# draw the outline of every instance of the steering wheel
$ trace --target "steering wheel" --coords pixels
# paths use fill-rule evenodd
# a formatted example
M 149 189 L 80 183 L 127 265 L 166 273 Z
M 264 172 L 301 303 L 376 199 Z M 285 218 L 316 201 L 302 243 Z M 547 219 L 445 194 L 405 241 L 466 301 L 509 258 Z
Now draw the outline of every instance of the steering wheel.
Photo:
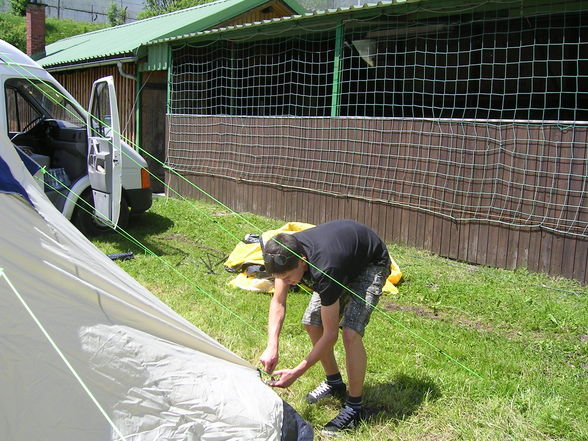
M 45 120 L 45 115 L 41 115 L 36 118 L 32 120 L 22 129 L 21 133 L 24 133 L 29 131 L 41 123 Z
M 31 130 L 43 122 L 46 118 L 44 115 L 40 115 L 32 120 L 23 128 L 21 132 L 16 133 L 11 139 L 11 141 L 12 141 L 19 136 Z

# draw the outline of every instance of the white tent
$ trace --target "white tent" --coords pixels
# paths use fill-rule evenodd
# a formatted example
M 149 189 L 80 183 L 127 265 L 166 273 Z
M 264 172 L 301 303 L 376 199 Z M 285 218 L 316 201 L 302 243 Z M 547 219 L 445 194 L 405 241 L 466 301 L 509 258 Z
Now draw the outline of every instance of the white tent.
M 41 191 L 4 133 L 0 133 L 0 394 L 0 439 L 13 441 L 202 440 L 311 440 L 313 432 L 309 425 L 261 381 L 255 368 L 176 314 L 100 252 L 59 213 Z

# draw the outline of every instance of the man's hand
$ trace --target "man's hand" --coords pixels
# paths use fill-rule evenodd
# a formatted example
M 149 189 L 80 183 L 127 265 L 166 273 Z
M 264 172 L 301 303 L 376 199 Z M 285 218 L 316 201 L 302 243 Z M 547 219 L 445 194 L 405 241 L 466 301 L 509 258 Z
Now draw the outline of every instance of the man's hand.
M 286 369 L 280 370 L 275 372 L 274 375 L 280 378 L 273 381 L 268 382 L 269 386 L 275 387 L 286 388 L 293 384 L 299 377 L 302 373 L 295 369 Z
M 268 373 L 268 374 L 272 374 L 278 363 L 279 359 L 277 350 L 273 349 L 268 346 L 263 353 L 259 359 L 260 363 L 263 365 L 264 371 Z

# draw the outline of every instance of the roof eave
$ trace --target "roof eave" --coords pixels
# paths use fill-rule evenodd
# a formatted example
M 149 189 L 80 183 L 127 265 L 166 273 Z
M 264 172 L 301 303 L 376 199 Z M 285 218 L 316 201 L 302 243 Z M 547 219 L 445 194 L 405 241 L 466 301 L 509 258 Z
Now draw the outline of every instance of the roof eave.
M 361 6 L 353 6 L 314 12 L 307 12 L 302 14 L 276 18 L 255 22 L 218 28 L 214 28 L 186 34 L 166 37 L 153 40 L 144 44 L 144 46 L 154 45 L 164 43 L 172 43 L 176 41 L 202 37 L 208 35 L 214 35 L 220 33 L 235 31 L 251 31 L 266 26 L 276 26 L 294 24 L 301 20 L 320 22 L 322 26 L 324 22 L 338 23 L 343 20 L 346 15 L 355 14 L 359 14 L 363 16 L 375 15 L 379 14 L 379 10 L 396 4 L 401 5 L 420 2 L 422 0 L 409 0 L 407 1 L 397 0 L 374 3 L 367 3 Z
M 42 65 L 44 69 L 50 72 L 54 72 L 72 70 L 87 68 L 99 67 L 100 66 L 115 65 L 120 62 L 127 63 L 137 62 L 138 57 L 134 55 L 127 55 L 121 54 L 120 56 L 112 58 L 96 59 L 89 59 L 83 62 L 73 61 L 66 64 L 54 64 Z
M 203 32 L 209 29 L 212 29 L 222 23 L 244 14 L 253 9 L 271 1 L 269 0 L 252 0 L 242 2 L 230 8 L 231 16 L 227 15 L 227 10 L 221 10 L 205 17 L 201 20 L 197 22 L 200 28 L 200 31 L 188 32 L 184 32 L 187 30 L 194 27 L 194 23 L 188 24 L 169 33 L 162 36 L 156 40 L 164 40 L 168 38 L 174 38 L 181 35 L 188 35 L 194 33 Z M 293 11 L 298 12 L 288 3 L 293 3 L 292 1 L 280 0 Z M 307 11 L 297 3 L 295 3 L 299 6 L 298 10 L 302 9 L 302 13 Z M 143 45 L 150 45 L 149 41 Z

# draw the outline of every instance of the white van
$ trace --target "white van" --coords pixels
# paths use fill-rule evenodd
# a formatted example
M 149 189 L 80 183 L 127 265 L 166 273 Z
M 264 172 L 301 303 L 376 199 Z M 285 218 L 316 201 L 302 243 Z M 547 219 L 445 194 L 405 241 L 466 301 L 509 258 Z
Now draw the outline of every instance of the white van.
M 152 195 L 146 161 L 133 148 L 121 141 L 115 90 L 111 76 L 94 82 L 88 112 L 41 66 L 12 45 L 0 40 L 0 129 L 6 132 L 21 155 L 33 160 L 47 171 L 44 175 L 44 190 L 55 206 L 85 234 L 92 235 L 111 229 L 106 224 L 117 225 L 123 228 L 127 225 L 130 214 L 142 213 L 152 205 Z M 94 213 L 87 204 L 79 203 L 80 197 L 94 206 Z

